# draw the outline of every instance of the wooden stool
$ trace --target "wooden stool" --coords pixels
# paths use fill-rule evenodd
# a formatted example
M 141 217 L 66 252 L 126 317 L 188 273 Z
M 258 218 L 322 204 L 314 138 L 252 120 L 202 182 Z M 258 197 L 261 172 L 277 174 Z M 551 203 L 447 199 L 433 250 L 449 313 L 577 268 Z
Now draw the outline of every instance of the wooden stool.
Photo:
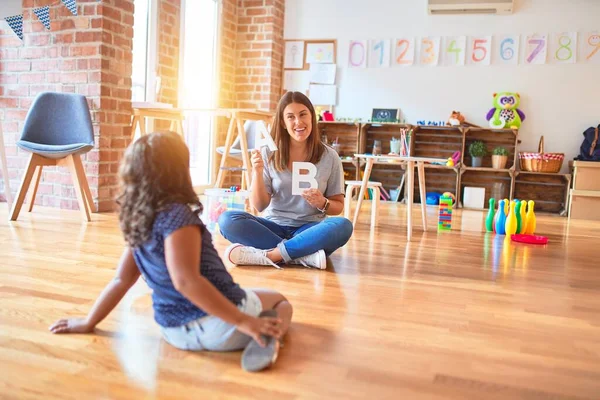
M 375 228 L 377 225 L 379 205 L 380 203 L 380 187 L 383 185 L 379 182 L 369 181 L 367 187 L 373 189 L 373 194 L 371 214 L 371 229 Z M 350 214 L 351 202 L 354 190 L 355 189 L 360 189 L 363 181 L 346 181 L 347 188 L 346 189 L 344 211 L 344 217 L 350 219 Z

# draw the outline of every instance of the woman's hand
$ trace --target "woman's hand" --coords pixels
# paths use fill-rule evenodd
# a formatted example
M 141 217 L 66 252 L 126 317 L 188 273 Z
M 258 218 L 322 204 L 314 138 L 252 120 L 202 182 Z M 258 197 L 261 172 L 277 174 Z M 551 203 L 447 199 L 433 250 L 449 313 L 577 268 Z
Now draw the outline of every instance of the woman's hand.
M 253 150 L 251 154 L 251 163 L 253 171 L 258 174 L 262 174 L 264 168 L 264 164 L 262 156 L 260 150 Z
M 263 317 L 259 318 L 246 315 L 242 322 L 237 325 L 237 329 L 241 332 L 246 334 L 254 339 L 262 348 L 266 345 L 262 339 L 261 335 L 271 336 L 279 339 L 281 335 L 281 328 L 280 330 L 281 319 L 270 317 Z
M 66 319 L 61 319 L 55 322 L 49 329 L 52 333 L 89 333 L 93 331 L 94 327 L 89 324 L 85 318 L 70 318 Z
M 322 193 L 318 189 L 314 188 L 312 189 L 307 189 L 303 192 L 302 197 L 312 206 L 318 209 L 322 209 L 324 207 L 326 200 Z

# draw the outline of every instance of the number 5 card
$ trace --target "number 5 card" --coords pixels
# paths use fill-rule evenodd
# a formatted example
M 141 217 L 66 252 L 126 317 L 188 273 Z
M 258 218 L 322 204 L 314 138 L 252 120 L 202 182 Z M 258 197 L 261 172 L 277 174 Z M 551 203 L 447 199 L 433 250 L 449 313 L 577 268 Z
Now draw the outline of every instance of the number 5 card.
M 467 60 L 468 64 L 473 65 L 490 65 L 491 58 L 492 36 L 482 36 L 478 37 L 470 37 L 469 42 L 467 46 Z

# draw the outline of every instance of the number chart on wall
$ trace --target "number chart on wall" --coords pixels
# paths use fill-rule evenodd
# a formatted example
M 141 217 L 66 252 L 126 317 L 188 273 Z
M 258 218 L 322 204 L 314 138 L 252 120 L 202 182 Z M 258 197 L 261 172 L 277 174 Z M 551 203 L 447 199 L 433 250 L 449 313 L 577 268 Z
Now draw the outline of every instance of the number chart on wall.
M 348 58 L 347 67 L 352 68 L 373 68 L 407 66 L 448 66 L 532 65 L 574 63 L 589 63 L 600 64 L 600 31 L 579 32 L 564 32 L 468 36 L 437 36 L 384 38 L 373 40 L 350 40 L 348 50 Z

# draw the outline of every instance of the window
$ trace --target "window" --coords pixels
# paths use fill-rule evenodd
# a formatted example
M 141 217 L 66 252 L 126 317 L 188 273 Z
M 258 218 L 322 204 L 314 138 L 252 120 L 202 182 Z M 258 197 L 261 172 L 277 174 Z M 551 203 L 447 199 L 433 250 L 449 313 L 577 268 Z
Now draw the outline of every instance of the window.
M 154 101 L 156 97 L 155 93 L 156 81 L 156 38 L 157 28 L 157 0 L 134 0 L 135 11 L 134 12 L 134 25 L 132 75 L 132 102 Z
M 216 109 L 217 76 L 216 61 L 219 3 L 215 0 L 182 0 L 181 21 L 182 29 L 180 51 L 179 108 L 187 109 Z M 195 187 L 200 188 L 211 186 L 212 174 L 211 167 L 214 155 L 213 144 L 215 133 L 214 116 L 209 113 L 187 110 L 184 125 L 184 129 L 186 141 L 190 150 L 191 175 Z

